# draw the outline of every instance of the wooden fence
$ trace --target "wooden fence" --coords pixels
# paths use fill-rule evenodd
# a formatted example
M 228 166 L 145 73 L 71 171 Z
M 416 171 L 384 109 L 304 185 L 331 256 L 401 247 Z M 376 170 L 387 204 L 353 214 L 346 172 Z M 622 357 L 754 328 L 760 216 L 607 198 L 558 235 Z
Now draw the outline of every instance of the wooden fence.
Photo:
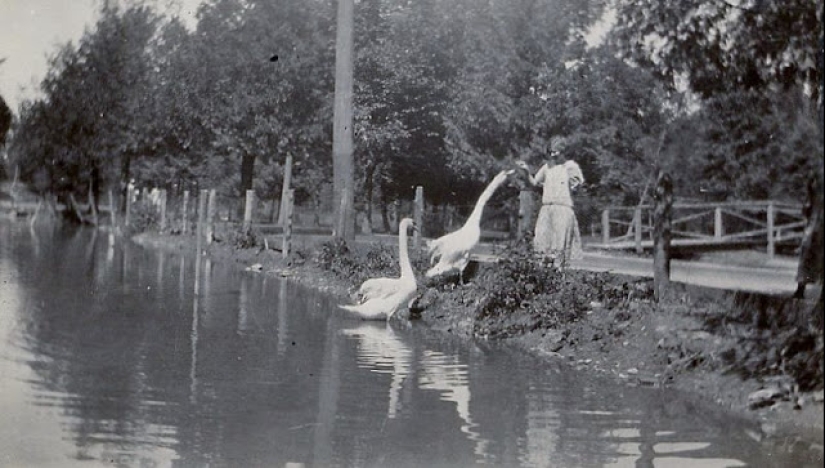
M 709 248 L 744 246 L 765 246 L 768 254 L 774 256 L 778 244 L 797 243 L 802 239 L 805 223 L 800 205 L 767 200 L 715 203 L 674 203 L 672 224 L 673 246 L 699 250 Z M 642 205 L 635 207 L 610 207 L 602 211 L 601 227 L 601 243 L 590 245 L 597 248 L 614 249 L 634 249 L 640 253 L 652 247 L 653 218 L 652 205 Z

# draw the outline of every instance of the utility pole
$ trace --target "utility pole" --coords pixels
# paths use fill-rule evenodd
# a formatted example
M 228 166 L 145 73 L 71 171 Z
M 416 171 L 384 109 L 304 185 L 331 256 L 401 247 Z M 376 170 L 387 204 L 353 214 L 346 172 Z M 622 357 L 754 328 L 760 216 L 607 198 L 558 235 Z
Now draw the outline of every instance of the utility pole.
M 354 0 L 338 0 L 334 102 L 333 131 L 333 206 L 336 210 L 334 235 L 349 242 L 354 241 L 355 229 L 353 210 L 354 175 L 353 162 L 353 138 L 352 134 L 353 112 L 352 108 L 353 92 L 353 30 Z

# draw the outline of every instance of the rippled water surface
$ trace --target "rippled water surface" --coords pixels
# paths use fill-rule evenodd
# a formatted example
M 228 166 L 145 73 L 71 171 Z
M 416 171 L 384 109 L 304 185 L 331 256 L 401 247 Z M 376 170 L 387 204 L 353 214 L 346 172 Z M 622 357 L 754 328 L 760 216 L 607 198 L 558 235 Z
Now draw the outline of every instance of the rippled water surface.
M 424 467 L 477 465 L 543 467 L 637 467 L 822 466 L 807 453 L 760 445 L 750 427 L 656 389 L 627 388 L 553 363 L 544 363 L 501 350 L 458 343 L 417 329 L 355 320 L 344 316 L 329 299 L 284 280 L 203 261 L 197 265 L 193 257 L 150 250 L 88 230 L 40 227 L 0 222 L 0 466 L 195 466 L 228 467 L 339 466 Z

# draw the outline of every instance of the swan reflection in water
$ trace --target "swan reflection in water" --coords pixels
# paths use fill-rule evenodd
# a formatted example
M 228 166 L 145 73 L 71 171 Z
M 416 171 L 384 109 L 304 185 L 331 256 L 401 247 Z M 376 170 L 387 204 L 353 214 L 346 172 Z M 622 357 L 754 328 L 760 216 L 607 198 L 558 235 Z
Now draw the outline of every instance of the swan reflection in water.
M 358 353 L 357 358 L 359 367 L 368 369 L 377 373 L 387 373 L 391 375 L 391 380 L 389 392 L 389 404 L 387 412 L 387 419 L 393 419 L 397 416 L 400 405 L 400 392 L 404 381 L 409 374 L 413 356 L 412 350 L 402 342 L 390 327 L 385 324 L 371 323 L 365 323 L 357 327 L 342 330 L 342 334 L 349 337 L 355 337 L 358 341 Z
M 403 342 L 388 324 L 364 323 L 359 326 L 342 330 L 343 335 L 358 339 L 358 366 L 379 373 L 389 373 L 391 377 L 387 418 L 392 419 L 396 418 L 399 412 L 401 403 L 401 390 L 411 372 L 414 356 L 413 350 Z M 424 349 L 417 363 L 419 374 L 417 384 L 420 389 L 437 391 L 441 400 L 456 404 L 457 414 L 462 421 L 461 430 L 475 446 L 474 453 L 481 458 L 486 457 L 489 442 L 473 429 L 479 425 L 473 421 L 470 411 L 470 393 L 467 364 L 461 363 L 458 356 Z

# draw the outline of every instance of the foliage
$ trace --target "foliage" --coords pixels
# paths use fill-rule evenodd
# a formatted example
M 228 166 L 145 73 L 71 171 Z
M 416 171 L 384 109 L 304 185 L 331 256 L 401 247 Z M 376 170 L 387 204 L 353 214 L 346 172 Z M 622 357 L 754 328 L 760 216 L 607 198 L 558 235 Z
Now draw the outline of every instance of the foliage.
M 155 30 L 155 16 L 146 7 L 133 7 L 122 11 L 104 6 L 95 29 L 86 32 L 77 46 L 65 43 L 51 59 L 49 71 L 41 86 L 45 98 L 24 104 L 10 154 L 12 161 L 21 168 L 21 176 L 24 181 L 44 183 L 40 189 L 59 194 L 93 192 L 97 197 L 103 184 L 118 179 L 122 173 L 122 156 L 136 151 L 144 144 L 142 127 L 150 118 L 143 110 L 151 93 L 147 92 L 146 81 L 150 70 L 147 54 L 147 46 Z
M 339 277 L 354 278 L 362 274 L 363 268 L 355 254 L 350 248 L 346 241 L 341 238 L 335 238 L 322 244 L 316 254 L 313 260 L 316 265 L 325 270 L 330 271 Z
M 157 207 L 149 201 L 139 200 L 131 205 L 128 225 L 125 234 L 129 237 L 140 233 L 152 231 L 159 229 L 160 225 L 160 216 Z
M 485 270 L 476 280 L 477 286 L 483 293 L 476 309 L 475 333 L 491 337 L 505 337 L 532 331 L 539 328 L 548 329 L 558 328 L 579 318 L 588 310 L 590 302 L 598 297 L 598 287 L 586 280 L 598 280 L 598 276 L 576 271 L 565 271 L 550 267 L 545 261 L 536 258 L 529 239 L 524 238 L 510 245 L 495 268 Z
M 627 58 L 654 71 L 671 87 L 675 87 L 680 79 L 686 79 L 691 89 L 705 98 L 735 90 L 764 89 L 777 85 L 787 88 L 810 85 L 815 103 L 818 97 L 821 73 L 822 10 L 823 0 L 749 0 L 738 2 L 723 0 L 713 1 L 689 0 L 677 2 L 654 0 L 644 2 L 620 1 L 612 41 Z
M 0 149 L 4 146 L 6 142 L 6 137 L 7 133 L 11 126 L 12 118 L 11 110 L 9 108 L 4 99 L 0 95 Z
M 248 249 L 257 247 L 261 245 L 261 237 L 259 232 L 253 228 L 248 228 L 238 227 L 238 228 L 231 230 L 228 237 L 228 244 L 237 249 Z
M 615 7 L 602 0 L 435 1 L 365 0 L 355 6 L 355 200 L 370 212 L 378 200 L 383 214 L 396 199 L 411 199 L 415 185 L 422 185 L 429 204 L 469 205 L 493 174 L 518 158 L 540 165 L 554 136 L 567 136 L 565 156 L 580 162 L 587 184 L 581 191 L 588 205 L 639 202 L 658 167 L 677 174 L 677 189 L 691 196 L 701 185 L 725 191 L 730 197 L 795 196 L 798 180 L 822 154 L 813 113 L 800 102 L 815 96 L 821 65 L 812 66 L 821 27 L 815 20 L 817 2 L 679 2 L 617 2 L 618 19 L 608 42 L 597 46 L 585 42 L 589 27 Z M 138 185 L 175 189 L 219 188 L 226 193 L 254 188 L 269 199 L 279 195 L 287 153 L 294 158 L 293 186 L 319 208 L 332 174 L 331 139 L 335 21 L 334 0 L 214 0 L 201 5 L 195 31 L 144 6 L 102 7 L 99 22 L 76 44 L 63 44 L 52 58 L 43 98 L 23 104 L 10 149 L 12 160 L 21 166 L 21 178 L 43 192 L 84 194 L 108 184 L 123 187 L 133 177 Z M 691 115 L 679 79 L 699 98 Z
M 761 94 L 754 91 L 744 91 L 731 93 L 711 99 L 697 117 L 703 121 L 702 132 L 705 149 L 696 153 L 702 159 L 703 169 L 701 176 L 709 187 L 725 192 L 730 198 L 748 199 L 788 198 L 795 201 L 802 201 L 805 177 L 821 164 L 823 145 L 813 121 L 800 104 L 800 97 L 794 93 L 788 93 L 774 97 Z
M 775 197 L 798 200 L 801 186 L 798 182 L 811 168 L 822 165 L 822 51 L 823 31 L 821 17 L 823 0 L 807 1 L 748 0 L 743 2 L 690 0 L 677 3 L 656 0 L 645 2 L 621 1 L 617 3 L 617 19 L 608 42 L 621 56 L 651 72 L 673 93 L 685 88 L 700 99 L 692 105 L 700 111 L 676 124 L 680 133 L 687 129 L 684 120 L 694 120 L 694 132 L 671 140 L 664 150 L 672 168 L 688 166 L 684 184 L 677 180 L 676 187 L 688 195 L 698 195 L 699 188 L 717 192 L 728 198 L 762 198 Z M 691 152 L 679 147 L 689 137 Z
M 315 264 L 324 270 L 330 271 L 339 277 L 344 278 L 356 285 L 360 285 L 365 279 L 380 277 L 396 277 L 400 275 L 399 267 L 398 250 L 397 246 L 389 246 L 377 243 L 361 248 L 352 248 L 343 239 L 332 239 L 322 244 L 313 259 Z M 428 265 L 428 260 L 423 252 L 410 252 L 410 258 L 414 271 L 424 271 Z

